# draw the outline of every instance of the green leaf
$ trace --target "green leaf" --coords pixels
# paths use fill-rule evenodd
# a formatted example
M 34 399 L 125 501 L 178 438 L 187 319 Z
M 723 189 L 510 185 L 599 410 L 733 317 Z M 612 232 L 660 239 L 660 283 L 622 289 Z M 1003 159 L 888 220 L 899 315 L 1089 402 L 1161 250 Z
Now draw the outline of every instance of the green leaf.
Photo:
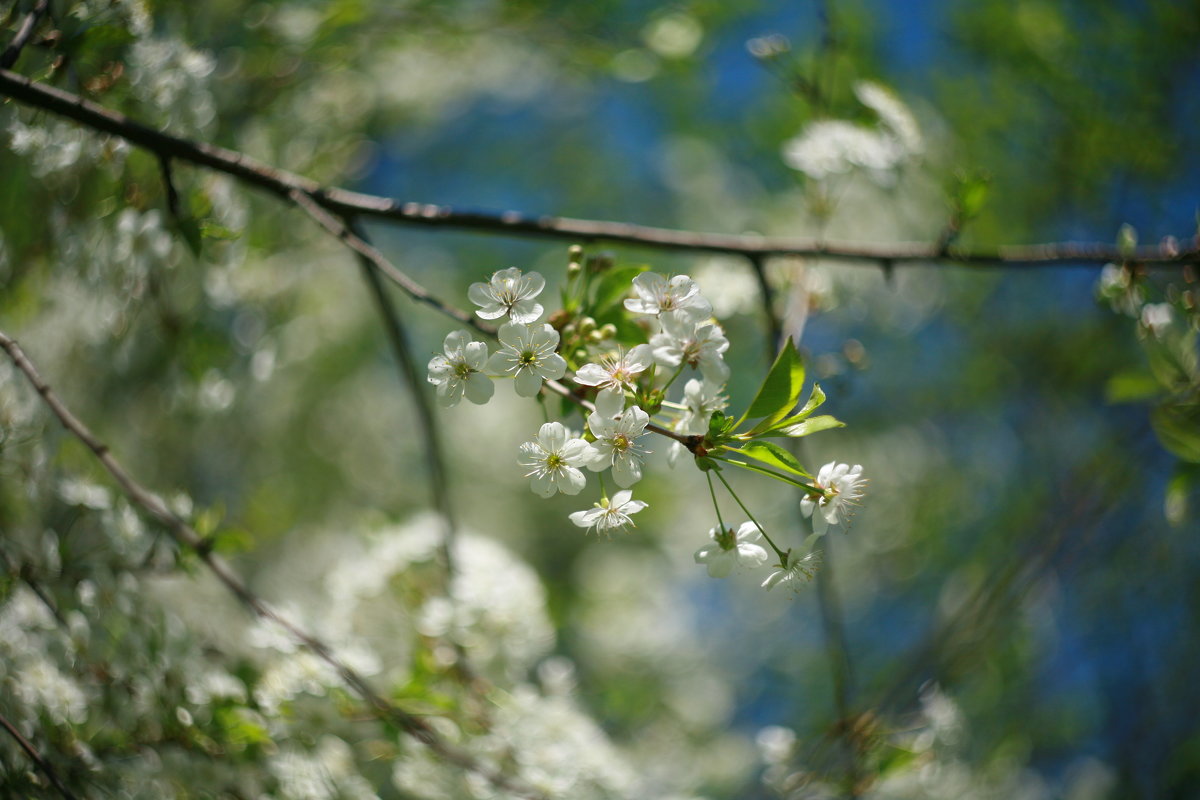
M 842 427 L 846 424 L 829 415 L 821 415 L 804 420 L 796 424 L 780 428 L 769 435 L 780 435 L 795 438 L 806 436 L 818 432 L 834 428 Z
M 763 441 L 755 441 L 730 452 L 740 453 L 748 457 L 795 474 L 811 480 L 812 476 L 808 474 L 792 454 L 782 447 L 774 443 Z
M 1171 453 L 1186 462 L 1200 463 L 1200 403 L 1165 403 L 1151 411 L 1151 423 L 1161 442 Z
M 805 374 L 804 365 L 791 340 L 787 339 L 749 408 L 739 421 L 739 426 L 744 420 L 762 417 L 767 418 L 755 428 L 766 429 L 786 416 L 796 405 L 804 382 Z
M 632 281 L 636 276 L 649 269 L 649 265 L 631 265 L 617 267 L 605 273 L 596 287 L 592 307 L 593 315 L 598 314 L 619 303 L 629 294 L 632 288 Z
M 232 241 L 240 238 L 241 233 L 211 222 L 205 221 L 200 226 L 200 233 L 205 238 L 219 240 Z
M 1112 375 L 1107 382 L 1105 389 L 1105 396 L 1108 403 L 1123 403 L 1138 402 L 1150 399 L 1160 394 L 1163 390 L 1152 374 L 1136 370 L 1128 370 Z
M 826 396 L 818 384 L 814 384 L 809 399 L 801 410 L 794 415 L 776 423 L 771 428 L 776 429 L 794 426 L 808 418 L 811 413 L 824 403 Z M 761 423 L 749 432 L 753 435 L 760 434 L 767 429 Z

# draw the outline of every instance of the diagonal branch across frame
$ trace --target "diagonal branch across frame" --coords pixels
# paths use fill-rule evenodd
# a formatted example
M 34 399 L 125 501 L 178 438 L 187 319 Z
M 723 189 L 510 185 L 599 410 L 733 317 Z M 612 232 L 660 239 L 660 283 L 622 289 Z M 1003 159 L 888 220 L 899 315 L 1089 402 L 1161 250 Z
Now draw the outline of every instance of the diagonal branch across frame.
M 444 760 L 480 776 L 496 787 L 532 800 L 545 800 L 540 792 L 481 763 L 468 753 L 447 743 L 422 719 L 399 708 L 373 689 L 363 676 L 340 659 L 330 646 L 273 609 L 270 605 L 251 590 L 226 562 L 214 553 L 206 541 L 193 527 L 169 509 L 162 499 L 137 481 L 112 454 L 108 446 L 97 438 L 94 433 L 67 408 L 37 370 L 16 341 L 0 330 L 0 347 L 31 384 L 54 415 L 71 434 L 87 447 L 133 503 L 160 523 L 179 544 L 193 552 L 223 585 L 256 616 L 279 625 L 308 650 L 334 669 L 340 678 L 365 702 L 376 717 L 392 724 L 426 746 Z

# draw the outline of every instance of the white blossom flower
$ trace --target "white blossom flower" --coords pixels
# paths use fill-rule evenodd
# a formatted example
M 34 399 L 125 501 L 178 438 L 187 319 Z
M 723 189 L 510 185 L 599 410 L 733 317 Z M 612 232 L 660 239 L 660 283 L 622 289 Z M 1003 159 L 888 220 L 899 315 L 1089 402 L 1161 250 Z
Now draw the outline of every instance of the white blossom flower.
M 646 502 L 631 500 L 632 492 L 626 489 L 615 493 L 611 499 L 603 498 L 590 509 L 573 513 L 568 516 L 575 525 L 585 528 L 595 528 L 598 533 L 606 533 L 623 528 L 627 525 L 635 525 L 629 517 L 647 507 Z
M 543 380 L 557 380 L 565 374 L 566 361 L 555 352 L 559 341 L 559 334 L 549 324 L 533 325 L 506 323 L 499 328 L 498 337 L 503 347 L 491 356 L 487 364 L 488 370 L 495 376 L 515 378 L 517 393 L 524 397 L 532 397 L 537 395 Z
M 825 493 L 822 497 L 815 499 L 810 495 L 806 495 L 801 501 L 801 510 L 806 517 L 812 516 L 814 533 L 822 536 L 829 527 L 837 525 L 848 518 L 851 512 L 848 506 L 855 505 L 862 496 L 866 481 L 862 476 L 862 465 L 852 466 L 830 462 L 820 469 L 814 485 Z M 814 510 L 819 512 L 814 515 Z
M 698 368 L 705 379 L 715 384 L 722 384 L 729 378 L 729 369 L 722 358 L 729 345 L 720 324 L 699 321 L 683 312 L 671 312 L 660 315 L 662 331 L 651 338 L 650 343 L 655 359 L 664 366 L 677 367 L 682 363 Z
M 581 385 L 594 386 L 603 391 L 622 393 L 625 388 L 633 390 L 635 378 L 653 363 L 653 353 L 649 345 L 641 344 L 626 352 L 618 350 L 615 356 L 610 354 L 600 358 L 599 363 L 586 363 L 576 371 L 574 381 Z
M 770 558 L 768 552 L 762 547 L 754 543 L 761 538 L 761 531 L 754 522 L 747 521 L 740 526 L 736 532 L 731 528 L 714 527 L 709 532 L 712 542 L 700 548 L 694 555 L 695 561 L 706 565 L 708 573 L 711 577 L 722 578 L 728 576 L 735 567 L 740 566 L 756 567 L 764 563 Z
M 820 561 L 819 553 L 811 552 L 801 556 L 796 550 L 789 550 L 785 566 L 777 566 L 774 572 L 765 579 L 761 585 L 765 589 L 771 589 L 778 585 L 793 584 L 793 589 L 799 589 L 799 584 L 809 582 L 814 575 Z
M 699 286 L 688 275 L 679 275 L 667 278 L 656 273 L 648 272 L 639 275 L 633 279 L 633 287 L 638 297 L 624 300 L 625 308 L 633 313 L 658 315 L 664 312 L 682 311 L 700 319 L 706 319 L 712 314 L 712 307 L 700 292 Z
M 487 365 L 488 356 L 486 343 L 472 341 L 470 334 L 464 331 L 453 331 L 444 340 L 444 355 L 433 356 L 428 365 L 428 381 L 436 386 L 440 403 L 446 406 L 454 406 L 464 397 L 476 404 L 485 404 L 492 396 L 495 390 L 492 381 L 483 371 Z
M 614 481 L 623 488 L 631 486 L 642 477 L 642 458 L 648 451 L 636 444 L 637 438 L 644 435 L 650 416 L 636 404 L 622 413 L 621 406 L 623 399 L 607 391 L 597 397 L 597 409 L 588 418 L 588 428 L 597 440 L 591 443 L 588 467 L 594 471 L 600 471 L 611 466 Z
M 1142 307 L 1140 318 L 1141 324 L 1150 331 L 1157 338 L 1161 338 L 1164 332 L 1171 326 L 1173 314 L 1171 305 L 1167 303 L 1151 303 Z
M 570 438 L 567 430 L 559 421 L 542 424 L 536 439 L 520 445 L 519 464 L 527 469 L 526 476 L 531 478 L 531 489 L 541 497 L 551 497 L 557 490 L 569 495 L 575 495 L 581 491 L 586 481 L 584 475 L 577 467 L 583 465 L 590 457 L 589 443 L 580 438 Z
M 691 378 L 685 385 L 683 403 L 685 409 L 674 427 L 677 432 L 688 435 L 699 435 L 707 433 L 711 416 L 715 411 L 724 409 L 727 404 L 727 398 L 719 393 L 723 386 Z
M 545 281 L 539 273 L 533 272 L 523 275 L 520 269 L 512 267 L 495 272 L 488 283 L 476 282 L 469 287 L 468 296 L 471 301 L 481 307 L 475 314 L 484 319 L 495 319 L 508 315 L 513 323 L 527 324 L 536 322 L 543 314 L 543 306 L 533 300 L 544 290 Z

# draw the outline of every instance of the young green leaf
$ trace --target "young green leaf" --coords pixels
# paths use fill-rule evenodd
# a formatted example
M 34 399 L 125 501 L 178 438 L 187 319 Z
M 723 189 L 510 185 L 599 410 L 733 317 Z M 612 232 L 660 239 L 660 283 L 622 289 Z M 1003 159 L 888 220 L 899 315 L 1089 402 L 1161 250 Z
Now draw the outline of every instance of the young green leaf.
M 752 436 L 759 435 L 770 429 L 776 429 L 793 426 L 804 420 L 817 408 L 824 403 L 826 396 L 818 384 L 814 384 L 810 396 L 804 407 L 794 415 L 768 426 L 765 420 L 757 425 L 748 433 Z
M 596 286 L 592 311 L 594 316 L 602 313 L 610 307 L 618 304 L 631 291 L 633 278 L 649 269 L 649 265 L 633 265 L 617 267 L 606 272 Z
M 794 408 L 801 392 L 805 375 L 804 365 L 791 340 L 788 339 L 781 350 L 747 411 L 739 420 L 738 424 L 748 419 L 764 417 L 764 421 L 757 428 L 767 429 L 783 418 Z
M 795 438 L 806 436 L 818 432 L 839 427 L 845 427 L 844 423 L 829 415 L 821 415 L 804 420 L 796 424 L 774 430 L 768 435 L 777 436 L 784 436 Z

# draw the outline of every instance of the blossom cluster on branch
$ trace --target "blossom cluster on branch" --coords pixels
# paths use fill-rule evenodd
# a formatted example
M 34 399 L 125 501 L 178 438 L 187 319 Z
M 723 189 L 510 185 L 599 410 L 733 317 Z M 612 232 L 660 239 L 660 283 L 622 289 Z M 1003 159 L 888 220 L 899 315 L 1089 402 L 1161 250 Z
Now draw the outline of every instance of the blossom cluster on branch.
M 547 284 L 542 275 L 510 266 L 469 287 L 468 295 L 481 319 L 500 321 L 495 352 L 460 329 L 446 335 L 443 350 L 428 363 L 428 378 L 443 405 L 452 407 L 464 399 L 483 405 L 494 395 L 494 379 L 512 379 L 518 396 L 538 398 L 546 381 L 570 380 L 564 395 L 586 413 L 579 431 L 548 417 L 537 433 L 519 447 L 518 461 L 536 495 L 580 495 L 595 472 L 601 495 L 592 507 L 568 515 L 574 525 L 606 535 L 634 526 L 633 516 L 648 506 L 633 497 L 633 488 L 643 477 L 652 432 L 666 439 L 671 467 L 687 451 L 708 482 L 718 524 L 710 532 L 711 542 L 698 550 L 694 558 L 714 577 L 726 577 L 737 567 L 760 567 L 771 558 L 762 540 L 777 556 L 776 570 L 762 582 L 765 588 L 811 578 L 820 556 L 809 549 L 830 527 L 845 524 L 865 485 L 861 466 L 830 462 L 812 476 L 789 450 L 767 440 L 771 438 L 796 438 L 843 425 L 831 416 L 812 416 L 826 396 L 815 383 L 804 407 L 796 409 L 805 379 L 804 365 L 790 341 L 783 348 L 749 408 L 739 419 L 726 415 L 729 340 L 696 282 L 687 275 L 664 276 L 639 266 L 616 266 L 606 259 L 583 259 L 581 248 L 572 248 L 561 309 L 548 315 L 539 299 Z M 803 489 L 802 514 L 812 519 L 813 533 L 800 548 L 782 548 L 767 534 L 722 474 L 723 465 L 737 466 Z M 749 519 L 735 532 L 723 520 L 712 481 L 714 474 Z M 609 496 L 604 473 L 619 490 Z

